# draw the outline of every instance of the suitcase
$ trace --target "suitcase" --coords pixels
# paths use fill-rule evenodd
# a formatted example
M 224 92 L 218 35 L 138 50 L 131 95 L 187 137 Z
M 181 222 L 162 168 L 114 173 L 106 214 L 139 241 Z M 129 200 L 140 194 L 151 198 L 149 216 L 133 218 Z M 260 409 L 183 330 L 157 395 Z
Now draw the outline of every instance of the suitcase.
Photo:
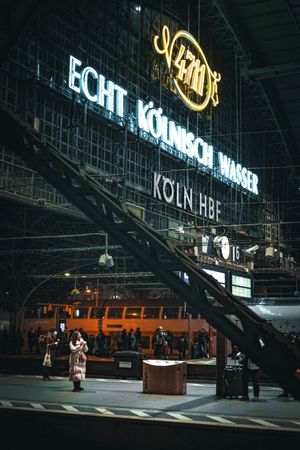
M 224 397 L 237 398 L 237 397 L 242 395 L 242 381 L 243 369 L 239 367 L 227 367 L 224 371 Z

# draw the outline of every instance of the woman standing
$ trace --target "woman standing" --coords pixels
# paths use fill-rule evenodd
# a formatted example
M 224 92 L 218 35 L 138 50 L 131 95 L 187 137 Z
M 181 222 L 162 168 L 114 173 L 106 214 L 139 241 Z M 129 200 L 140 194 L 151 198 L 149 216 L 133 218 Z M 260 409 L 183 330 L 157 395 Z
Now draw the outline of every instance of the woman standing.
M 53 364 L 55 353 L 55 349 L 57 348 L 59 341 L 56 337 L 55 330 L 54 332 L 48 331 L 46 335 L 41 335 L 39 341 L 39 346 L 41 350 L 43 358 L 43 381 L 49 381 L 51 380 L 50 376 L 50 372 Z
M 88 350 L 87 343 L 83 340 L 79 331 L 75 331 L 72 336 L 69 346 L 71 351 L 69 359 L 69 380 L 73 381 L 74 387 L 73 392 L 79 392 L 84 389 L 80 386 L 81 381 L 85 379 L 86 367 L 86 362 L 87 358 L 85 354 Z

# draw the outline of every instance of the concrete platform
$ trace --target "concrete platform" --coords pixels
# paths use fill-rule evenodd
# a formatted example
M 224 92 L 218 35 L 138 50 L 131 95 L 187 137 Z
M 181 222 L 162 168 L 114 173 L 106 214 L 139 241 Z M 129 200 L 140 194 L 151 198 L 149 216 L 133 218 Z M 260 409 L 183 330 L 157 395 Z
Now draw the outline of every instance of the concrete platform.
M 239 448 L 248 449 L 248 434 L 252 432 L 252 446 L 254 431 L 261 442 L 270 442 L 270 433 L 277 438 L 278 443 L 281 438 L 290 439 L 293 444 L 300 444 L 300 403 L 292 399 L 280 398 L 281 389 L 275 386 L 262 386 L 260 402 L 242 402 L 237 399 L 232 400 L 215 397 L 215 383 L 187 383 L 187 395 L 169 395 L 147 394 L 142 392 L 142 380 L 119 380 L 99 378 L 86 379 L 82 384 L 84 391 L 77 393 L 72 392 L 72 383 L 65 377 L 54 377 L 52 381 L 43 381 L 40 376 L 18 375 L 14 376 L 0 375 L 0 416 L 2 424 L 9 420 L 15 425 L 18 420 L 21 427 L 33 420 L 36 424 L 34 428 L 40 432 L 40 421 L 68 422 L 60 431 L 62 442 L 66 443 L 63 435 L 71 424 L 69 415 L 76 421 L 80 419 L 80 423 L 85 422 L 87 431 L 95 420 L 103 442 L 104 428 L 112 427 L 116 448 L 111 443 L 112 435 L 106 436 L 107 442 L 104 448 L 115 449 L 128 448 L 121 445 L 124 433 L 123 427 L 132 426 L 140 440 L 142 435 L 147 442 L 140 448 L 147 449 L 153 448 L 149 443 L 153 441 L 158 426 L 164 449 L 184 448 L 199 448 L 193 442 L 187 447 L 183 443 L 184 436 L 189 436 L 187 429 L 197 428 L 200 434 L 212 427 L 220 433 L 220 448 L 214 440 L 214 448 L 226 449 L 222 442 L 230 431 L 229 443 L 236 440 L 243 430 L 243 444 L 236 447 L 228 444 L 228 448 Z M 182 440 L 181 445 L 176 446 L 168 434 L 175 428 L 179 434 L 176 442 Z M 85 438 L 81 433 L 78 437 L 78 442 Z M 208 438 L 206 449 L 212 448 Z M 260 447 L 255 444 L 256 450 Z
M 81 383 L 85 390 L 77 394 L 72 392 L 73 384 L 65 377 L 53 377 L 51 381 L 43 381 L 41 376 L 26 376 L 22 375 L 10 376 L 0 375 L 0 406 L 15 408 L 21 407 L 33 410 L 49 410 L 60 412 L 68 411 L 79 412 L 91 412 L 109 415 L 119 414 L 123 416 L 153 418 L 167 418 L 172 420 L 205 421 L 209 423 L 221 423 L 242 424 L 254 426 L 292 428 L 300 431 L 300 402 L 296 400 L 277 397 L 282 391 L 279 387 L 271 386 L 261 386 L 261 396 L 259 402 L 242 402 L 237 399 L 220 399 L 215 396 L 216 387 L 214 383 L 187 383 L 187 395 L 171 395 L 147 394 L 143 393 L 142 381 L 136 380 L 119 380 L 98 378 L 88 379 Z M 252 391 L 250 386 L 250 397 Z

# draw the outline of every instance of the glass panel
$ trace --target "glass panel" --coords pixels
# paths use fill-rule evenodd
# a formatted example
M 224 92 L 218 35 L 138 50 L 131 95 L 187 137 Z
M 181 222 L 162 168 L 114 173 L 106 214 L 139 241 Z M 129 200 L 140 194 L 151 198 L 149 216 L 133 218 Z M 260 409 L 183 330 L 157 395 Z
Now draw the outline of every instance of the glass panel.
M 92 308 L 90 317 L 91 319 L 95 319 L 104 318 L 105 316 L 106 308 Z
M 40 319 L 47 318 L 53 318 L 55 314 L 55 310 L 53 306 L 52 309 L 53 310 L 48 310 L 48 308 L 46 307 L 39 307 L 37 310 L 38 319 L 39 317 Z
M 159 318 L 160 312 L 160 308 L 155 308 L 147 307 L 145 308 L 144 309 L 143 318 L 146 319 L 155 319 Z
M 233 275 L 232 276 L 232 294 L 241 297 L 250 298 L 251 296 L 252 279 L 248 277 Z
M 126 308 L 125 318 L 128 319 L 140 319 L 141 317 L 141 308 Z
M 178 317 L 178 308 L 163 308 L 163 312 L 162 317 L 164 319 L 177 319 Z
M 232 285 L 234 285 L 244 287 L 251 288 L 251 280 L 252 279 L 241 276 L 232 275 Z
M 75 308 L 74 310 L 73 317 L 76 319 L 87 319 L 88 317 L 88 308 Z
M 236 296 L 250 298 L 251 296 L 251 289 L 235 286 L 233 286 L 232 289 L 232 294 Z
M 70 318 L 70 312 L 72 312 L 68 306 L 66 311 L 66 307 L 59 307 L 59 318 L 62 319 L 66 318 Z
M 109 308 L 107 318 L 112 319 L 118 319 L 122 318 L 123 312 L 123 308 Z
M 204 271 L 210 275 L 220 283 L 221 285 L 225 287 L 225 273 L 220 272 L 208 269 L 203 269 Z

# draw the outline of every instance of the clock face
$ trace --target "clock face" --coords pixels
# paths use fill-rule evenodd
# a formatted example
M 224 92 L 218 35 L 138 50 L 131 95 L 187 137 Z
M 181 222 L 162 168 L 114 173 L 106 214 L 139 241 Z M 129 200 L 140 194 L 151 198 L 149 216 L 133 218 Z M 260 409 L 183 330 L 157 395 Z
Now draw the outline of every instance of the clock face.
M 230 246 L 228 238 L 225 236 L 224 235 L 221 239 L 221 246 L 220 248 L 222 256 L 226 261 L 229 257 L 230 253 Z
M 214 239 L 214 243 L 216 247 L 217 252 L 219 256 L 226 260 L 229 258 L 230 254 L 230 244 L 228 238 L 225 236 L 219 236 Z

